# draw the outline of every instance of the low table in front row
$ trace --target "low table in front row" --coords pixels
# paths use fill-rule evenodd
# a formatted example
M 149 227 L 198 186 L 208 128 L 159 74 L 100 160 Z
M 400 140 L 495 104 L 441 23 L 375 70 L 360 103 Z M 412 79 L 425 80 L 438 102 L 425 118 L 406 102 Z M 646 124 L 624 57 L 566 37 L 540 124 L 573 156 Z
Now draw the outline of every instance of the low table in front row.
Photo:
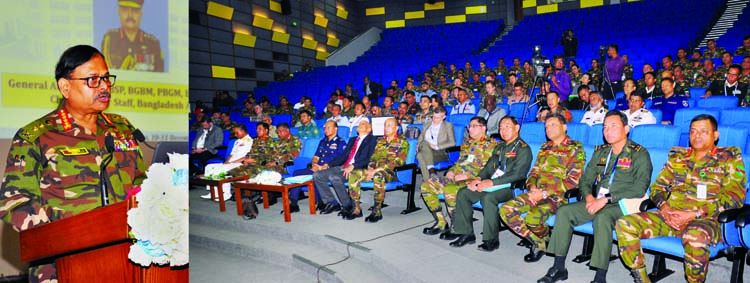
M 225 205 L 225 201 L 223 197 L 223 184 L 243 180 L 247 180 L 249 176 L 241 176 L 231 177 L 223 179 L 207 179 L 202 175 L 200 175 L 189 179 L 189 185 L 206 185 L 210 187 L 211 200 L 217 200 L 217 196 L 221 212 L 225 212 L 226 208 Z
M 284 213 L 284 222 L 291 222 L 291 214 L 289 208 L 289 190 L 293 188 L 304 186 L 308 186 L 308 193 L 310 196 L 314 196 L 314 184 L 312 180 L 299 183 L 275 185 L 268 185 L 248 182 L 247 180 L 233 182 L 235 193 L 235 197 L 237 205 L 237 214 L 241 216 L 243 212 L 242 201 L 242 191 L 245 190 L 246 194 L 251 190 L 262 191 L 263 205 L 264 209 L 269 209 L 268 192 L 280 192 L 282 195 L 282 202 Z M 314 197 L 309 197 L 309 206 L 310 214 L 312 215 L 316 214 L 316 205 Z

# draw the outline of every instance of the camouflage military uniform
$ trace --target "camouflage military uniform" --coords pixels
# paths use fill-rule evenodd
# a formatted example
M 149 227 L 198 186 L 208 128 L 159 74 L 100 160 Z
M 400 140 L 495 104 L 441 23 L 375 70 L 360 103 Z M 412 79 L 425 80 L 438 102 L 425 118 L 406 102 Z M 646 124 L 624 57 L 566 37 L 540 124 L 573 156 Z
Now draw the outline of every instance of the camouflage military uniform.
M 241 117 L 246 117 L 255 116 L 255 112 L 254 109 L 243 109 L 241 112 Z
M 254 139 L 254 143 L 250 151 L 246 156 L 256 161 L 254 165 L 242 166 L 236 168 L 229 171 L 226 175 L 235 176 L 248 176 L 253 177 L 261 172 L 265 170 L 273 170 L 283 174 L 286 170 L 282 163 L 287 161 L 273 153 L 278 149 L 277 141 L 274 141 L 269 135 L 266 139 L 256 138 Z M 284 167 L 282 171 L 277 168 L 266 167 L 264 164 L 271 161 L 277 162 L 277 167 Z M 291 141 L 296 140 L 297 145 L 296 150 L 298 154 L 301 147 L 301 143 L 297 137 L 292 136 Z M 295 142 L 290 143 L 294 146 Z
M 555 213 L 560 206 L 568 202 L 564 197 L 564 192 L 577 186 L 585 164 L 586 156 L 581 143 L 566 137 L 559 146 L 550 141 L 543 144 L 539 150 L 536 162 L 526 181 L 527 187 L 533 186 L 546 193 L 547 197 L 540 200 L 533 206 L 527 193 L 521 195 L 505 203 L 500 209 L 500 216 L 505 224 L 517 234 L 533 243 L 536 250 L 545 251 L 549 228 L 545 223 L 549 217 Z M 525 217 L 521 215 L 528 213 Z
M 379 139 L 375 147 L 375 151 L 371 157 L 367 169 L 356 169 L 351 172 L 348 179 L 349 187 L 349 193 L 355 208 L 351 213 L 356 214 L 361 212 L 360 203 L 360 183 L 372 180 L 374 184 L 374 201 L 373 212 L 378 216 L 382 216 L 381 207 L 385 197 L 385 184 L 395 179 L 397 175 L 393 168 L 404 165 L 409 148 L 409 144 L 403 136 L 398 136 L 389 141 L 386 137 Z M 375 173 L 372 179 L 367 179 L 367 170 L 374 169 Z
M 473 203 L 479 201 L 483 208 L 484 219 L 483 224 L 483 242 L 498 238 L 500 219 L 498 204 L 513 198 L 513 191 L 509 188 L 500 189 L 490 192 L 484 192 L 472 191 L 465 187 L 458 191 L 457 195 L 455 219 L 452 229 L 453 233 L 465 235 L 473 234 L 472 218 L 473 214 Z M 500 142 L 494 149 L 491 156 L 477 176 L 482 180 L 491 179 L 495 186 L 514 182 L 525 179 L 531 165 L 532 153 L 527 143 L 519 137 L 510 143 Z M 501 170 L 505 172 L 499 176 L 492 178 L 498 171 Z
M 101 48 L 103 54 L 107 61 L 107 65 L 114 69 L 144 71 L 164 72 L 164 55 L 160 47 L 159 39 L 139 29 L 135 36 L 134 41 L 130 41 L 124 31 L 118 28 L 109 30 L 103 37 Z
M 591 216 L 586 209 L 586 201 L 581 201 L 562 206 L 557 210 L 555 225 L 550 240 L 547 252 L 560 256 L 566 256 L 569 249 L 573 227 L 592 221 L 594 229 L 594 246 L 591 259 L 590 266 L 600 269 L 608 269 L 610 259 L 614 228 L 616 221 L 623 215 L 618 203 L 620 199 L 643 197 L 649 184 L 652 167 L 648 150 L 628 139 L 620 154 L 612 154 L 611 145 L 607 144 L 597 146 L 579 181 L 579 186 L 583 200 L 590 194 L 596 198 L 600 188 L 609 187 L 609 194 L 612 202 L 607 204 Z
M 729 69 L 729 66 L 728 66 L 723 65 L 716 68 L 716 72 L 715 72 L 717 80 L 718 79 L 725 79 Z
M 275 113 L 276 115 L 281 114 L 287 114 L 294 115 L 295 113 L 294 108 L 290 105 L 286 106 L 288 107 L 283 107 L 280 105 L 276 107 Z
M 709 59 L 718 58 L 722 58 L 722 54 L 726 51 L 723 47 L 716 47 L 713 51 L 708 49 L 705 49 L 703 53 L 703 59 Z
M 446 77 L 451 80 L 455 80 L 458 76 L 458 72 L 457 71 L 454 71 L 447 73 Z
M 469 84 L 468 87 L 472 92 L 477 91 L 482 91 L 484 88 L 484 83 L 480 81 L 476 81 Z
M 687 71 L 692 68 L 692 62 L 688 61 L 690 60 L 680 61 L 678 60 L 673 63 L 673 66 L 680 66 L 687 75 Z
M 110 204 L 124 201 L 129 191 L 142 183 L 147 168 L 139 148 L 132 133 L 136 128 L 125 118 L 116 114 L 100 113 L 96 121 L 97 131 L 93 133 L 77 124 L 73 117 L 64 106 L 21 128 L 12 139 L 0 190 L 0 218 L 19 232 L 43 224 L 89 211 L 101 206 L 100 167 L 102 160 L 108 156 L 103 139 L 108 135 L 114 137 L 115 147 L 112 160 L 106 167 L 107 188 Z M 42 282 L 56 279 L 56 269 L 54 264 L 30 266 L 29 282 Z
M 597 85 L 598 86 L 600 81 L 603 75 L 602 72 L 603 71 L 599 68 L 595 68 L 597 69 L 589 69 L 587 73 L 590 75 L 590 79 L 593 85 Z
M 503 77 L 503 78 L 507 79 L 509 74 L 509 70 L 508 70 L 507 66 L 503 65 L 504 66 L 499 66 L 493 69 L 497 75 L 502 75 Z
M 626 64 L 623 71 L 623 76 L 624 74 L 625 79 L 632 79 L 634 74 L 634 66 L 631 64 Z
M 742 83 L 750 85 L 750 73 L 746 74 L 741 74 L 738 80 L 741 84 Z
M 409 124 L 413 124 L 414 122 L 414 118 L 412 115 L 408 115 L 408 114 L 402 117 L 400 116 L 397 116 L 395 117 L 399 123 L 399 125 Z
M 290 127 L 297 124 L 298 123 L 300 119 L 300 115 L 303 110 L 307 110 L 311 113 L 313 120 L 316 116 L 316 111 L 315 107 L 312 105 L 308 107 L 306 106 L 305 106 L 301 108 L 297 111 L 297 114 L 293 116 L 292 122 L 292 126 L 291 124 Z M 325 112 L 323 115 L 324 118 L 329 118 L 331 114 L 330 112 Z M 324 116 L 328 115 L 328 117 Z
M 446 178 L 442 176 L 433 176 L 422 184 L 420 189 L 423 200 L 430 211 L 434 213 L 438 221 L 437 227 L 445 227 L 447 223 L 443 214 L 438 197 L 439 194 L 443 194 L 445 200 L 447 215 L 452 218 L 454 209 L 456 202 L 456 194 L 459 189 L 466 186 L 467 183 L 474 179 L 482 167 L 490 157 L 494 148 L 497 144 L 493 139 L 483 137 L 477 140 L 467 138 L 461 146 L 460 156 L 454 165 L 448 170 L 455 175 L 462 174 L 467 174 L 468 179 L 463 181 L 457 181 Z
M 736 50 L 734 54 L 735 56 L 740 55 L 746 55 L 744 56 L 750 55 L 750 48 L 746 48 L 745 46 L 739 46 Z
M 424 113 L 421 111 L 417 113 L 416 114 L 414 118 L 413 123 L 418 124 L 423 124 L 428 122 L 428 120 L 431 120 L 433 115 L 433 112 L 431 111 L 426 112 L 428 113 Z
M 716 71 L 709 75 L 706 74 L 704 70 L 700 70 L 699 72 L 698 70 L 698 75 L 695 79 L 692 85 L 692 87 L 701 88 L 706 88 L 708 87 L 708 83 L 713 81 L 717 79 Z
M 464 77 L 467 78 L 471 78 L 475 72 L 473 69 L 474 68 L 469 67 L 464 70 Z
M 232 131 L 235 127 L 239 126 L 239 124 L 231 120 L 229 124 L 222 123 L 224 122 L 218 124 L 218 127 L 222 129 L 223 130 L 227 130 Z
M 481 77 L 485 77 L 489 75 L 489 73 L 491 70 L 487 68 L 481 69 L 481 68 L 475 72 L 478 73 Z
M 719 213 L 728 209 L 742 207 L 746 192 L 744 186 L 746 180 L 744 164 L 739 148 L 733 146 L 728 148 L 715 148 L 700 161 L 695 161 L 691 149 L 677 147 L 673 148 L 669 160 L 659 174 L 656 181 L 651 185 L 651 198 L 658 208 L 665 204 L 670 208 L 681 211 L 695 211 L 701 213 L 700 219 L 693 219 L 681 231 L 668 226 L 659 211 L 637 213 L 626 216 L 617 221 L 616 230 L 621 258 L 626 266 L 633 269 L 645 268 L 645 261 L 639 239 L 663 236 L 681 237 L 685 251 L 684 260 L 685 273 L 689 282 L 704 282 L 708 269 L 711 245 L 716 245 L 721 238 L 721 227 L 717 220 Z M 697 196 L 697 187 L 700 183 L 706 186 L 706 196 L 703 200 Z
M 690 82 L 684 79 L 680 80 L 676 80 L 675 82 L 674 93 L 679 95 L 690 96 Z

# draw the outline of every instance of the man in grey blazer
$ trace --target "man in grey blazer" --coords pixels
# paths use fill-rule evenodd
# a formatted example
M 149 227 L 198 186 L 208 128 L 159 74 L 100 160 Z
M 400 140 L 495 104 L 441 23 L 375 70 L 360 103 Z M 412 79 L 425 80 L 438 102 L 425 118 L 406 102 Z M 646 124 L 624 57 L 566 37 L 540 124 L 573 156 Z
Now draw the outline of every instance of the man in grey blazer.
M 423 130 L 418 138 L 417 159 L 421 168 L 423 179 L 427 180 L 432 175 L 436 174 L 434 167 L 435 162 L 447 161 L 448 157 L 444 150 L 448 148 L 456 145 L 453 123 L 445 121 L 447 113 L 445 107 L 439 106 L 433 110 L 433 118 L 423 125 Z
M 201 174 L 208 160 L 218 157 L 218 147 L 223 145 L 223 132 L 221 128 L 213 125 L 210 117 L 205 116 L 199 121 L 202 128 L 198 130 L 198 132 L 192 144 L 191 152 L 189 156 L 190 166 L 190 174 L 192 175 Z M 200 167 L 195 164 L 196 160 L 200 162 Z

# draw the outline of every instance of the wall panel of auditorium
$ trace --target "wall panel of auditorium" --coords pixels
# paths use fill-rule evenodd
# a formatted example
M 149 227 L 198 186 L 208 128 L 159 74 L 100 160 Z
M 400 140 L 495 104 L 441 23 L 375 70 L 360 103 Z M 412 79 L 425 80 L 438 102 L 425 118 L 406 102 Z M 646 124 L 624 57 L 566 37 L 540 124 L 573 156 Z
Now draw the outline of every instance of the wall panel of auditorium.
M 257 86 L 264 86 L 285 69 L 292 73 L 300 70 L 306 61 L 310 61 L 313 66 L 323 66 L 327 55 L 360 33 L 360 20 L 357 1 L 341 0 L 322 0 L 290 1 L 291 15 L 282 15 L 281 0 L 218 0 L 212 1 L 190 0 L 190 44 L 190 101 L 202 100 L 210 102 L 216 90 L 227 90 L 234 96 L 237 91 L 251 91 Z
M 359 16 L 365 20 L 363 31 L 372 27 L 385 28 L 389 27 L 434 25 L 455 22 L 470 22 L 494 20 L 505 20 L 509 19 L 508 8 L 513 6 L 510 0 L 485 0 L 435 1 L 435 4 L 430 4 L 425 1 L 395 0 L 386 0 L 384 1 L 366 1 L 361 3 L 361 12 Z

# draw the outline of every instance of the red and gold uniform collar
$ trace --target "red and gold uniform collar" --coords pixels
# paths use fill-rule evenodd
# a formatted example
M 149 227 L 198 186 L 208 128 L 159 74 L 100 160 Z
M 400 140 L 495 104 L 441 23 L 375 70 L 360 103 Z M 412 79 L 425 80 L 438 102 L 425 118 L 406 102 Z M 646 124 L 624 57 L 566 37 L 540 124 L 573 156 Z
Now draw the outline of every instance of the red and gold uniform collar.
M 716 155 L 718 151 L 718 147 L 714 146 L 709 152 L 709 156 L 713 156 L 712 157 Z M 690 147 L 687 152 L 686 155 L 687 157 L 691 157 L 691 155 L 694 151 L 692 147 Z

